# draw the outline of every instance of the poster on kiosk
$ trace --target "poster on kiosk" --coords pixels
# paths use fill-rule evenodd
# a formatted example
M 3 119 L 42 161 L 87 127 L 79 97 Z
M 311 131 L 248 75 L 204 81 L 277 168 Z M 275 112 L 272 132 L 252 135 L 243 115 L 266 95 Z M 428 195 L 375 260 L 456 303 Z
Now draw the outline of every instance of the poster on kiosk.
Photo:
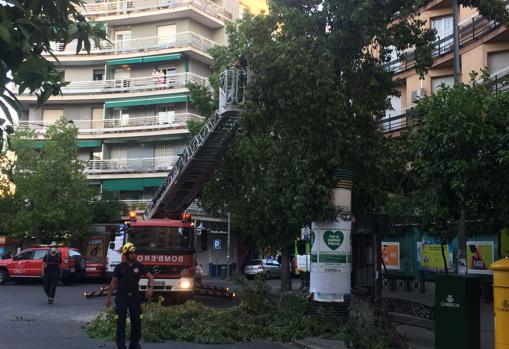
M 311 237 L 312 242 L 311 257 L 310 292 L 314 293 L 314 299 L 318 301 L 331 302 L 343 302 L 346 296 L 350 296 L 351 256 L 351 243 L 350 239 L 351 227 L 351 222 L 339 220 L 335 222 L 313 222 Z

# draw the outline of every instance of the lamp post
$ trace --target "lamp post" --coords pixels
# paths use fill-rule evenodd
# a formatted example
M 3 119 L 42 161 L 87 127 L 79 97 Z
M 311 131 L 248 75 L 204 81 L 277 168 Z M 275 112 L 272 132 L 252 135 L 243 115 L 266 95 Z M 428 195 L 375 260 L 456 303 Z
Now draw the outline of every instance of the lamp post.
M 227 265 L 227 273 L 226 277 L 228 278 L 230 274 L 230 247 L 231 219 L 231 214 L 229 211 L 227 214 L 228 223 L 227 234 L 227 249 L 226 253 Z

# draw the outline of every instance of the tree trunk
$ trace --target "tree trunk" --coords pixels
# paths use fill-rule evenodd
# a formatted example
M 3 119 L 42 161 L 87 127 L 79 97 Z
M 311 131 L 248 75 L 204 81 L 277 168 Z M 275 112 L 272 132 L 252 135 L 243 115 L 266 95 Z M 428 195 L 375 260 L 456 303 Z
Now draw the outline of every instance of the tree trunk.
M 444 271 L 447 275 L 448 273 L 448 265 L 445 253 L 444 243 L 442 241 L 441 244 L 441 252 L 443 260 L 444 266 Z
M 286 243 L 282 245 L 281 256 L 281 291 L 285 292 L 286 291 L 291 291 L 292 289 L 291 277 L 290 268 L 289 247 L 287 243 Z
M 462 207 L 460 213 L 460 217 L 458 221 L 458 274 L 466 274 L 467 270 L 466 255 L 466 211 L 464 207 Z

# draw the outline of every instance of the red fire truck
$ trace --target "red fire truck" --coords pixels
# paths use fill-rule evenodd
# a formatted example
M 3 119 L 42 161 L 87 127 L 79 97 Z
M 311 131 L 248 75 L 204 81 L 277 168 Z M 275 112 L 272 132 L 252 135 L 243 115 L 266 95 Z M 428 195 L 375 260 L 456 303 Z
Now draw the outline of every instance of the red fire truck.
M 167 298 L 189 298 L 193 297 L 197 276 L 196 270 L 197 264 L 196 253 L 207 249 L 207 240 L 206 231 L 202 231 L 198 236 L 189 213 L 184 213 L 181 220 L 161 219 L 153 219 L 149 220 L 137 219 L 135 212 L 129 212 L 130 221 L 120 227 L 117 237 L 110 245 L 110 249 L 117 252 L 119 246 L 126 242 L 131 242 L 135 245 L 139 261 L 148 268 L 155 278 L 154 292 Z M 141 291 L 146 291 L 148 279 L 141 279 L 139 285 Z M 112 251 L 109 252 L 108 267 L 115 267 L 111 261 Z

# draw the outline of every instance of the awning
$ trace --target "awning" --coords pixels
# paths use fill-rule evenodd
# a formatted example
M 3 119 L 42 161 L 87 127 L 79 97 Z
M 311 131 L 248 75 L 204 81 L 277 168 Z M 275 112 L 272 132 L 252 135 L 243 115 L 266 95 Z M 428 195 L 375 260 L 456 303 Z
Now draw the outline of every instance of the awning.
M 79 140 L 77 145 L 79 148 L 83 148 L 100 147 L 102 143 L 101 142 L 100 140 Z M 44 148 L 46 140 L 34 140 L 33 143 L 35 148 L 40 149 Z
M 146 63 L 156 62 L 165 61 L 169 61 L 178 60 L 181 58 L 181 54 L 168 54 L 170 55 L 165 55 L 153 56 L 143 57 L 143 62 Z
M 124 59 L 108 60 L 106 61 L 106 65 L 115 65 L 132 64 L 141 63 L 143 62 L 143 58 L 141 57 L 139 58 L 130 58 Z
M 102 183 L 102 187 L 104 191 L 142 191 L 146 187 L 157 187 L 161 185 L 164 180 L 164 177 L 160 178 L 142 178 L 122 179 L 118 179 L 104 180 Z
M 79 140 L 78 143 L 78 147 L 81 148 L 87 148 L 96 147 L 100 147 L 101 145 L 102 144 L 100 140 Z
M 110 101 L 105 102 L 105 108 L 126 107 L 134 106 L 151 105 L 160 104 L 177 103 L 181 103 L 191 101 L 188 95 L 165 95 L 167 96 L 150 97 L 129 99 Z
M 180 60 L 182 54 L 170 54 L 168 55 L 148 56 L 144 57 L 134 58 L 119 59 L 109 60 L 106 61 L 106 65 L 120 65 L 127 64 L 148 63 L 166 61 Z

